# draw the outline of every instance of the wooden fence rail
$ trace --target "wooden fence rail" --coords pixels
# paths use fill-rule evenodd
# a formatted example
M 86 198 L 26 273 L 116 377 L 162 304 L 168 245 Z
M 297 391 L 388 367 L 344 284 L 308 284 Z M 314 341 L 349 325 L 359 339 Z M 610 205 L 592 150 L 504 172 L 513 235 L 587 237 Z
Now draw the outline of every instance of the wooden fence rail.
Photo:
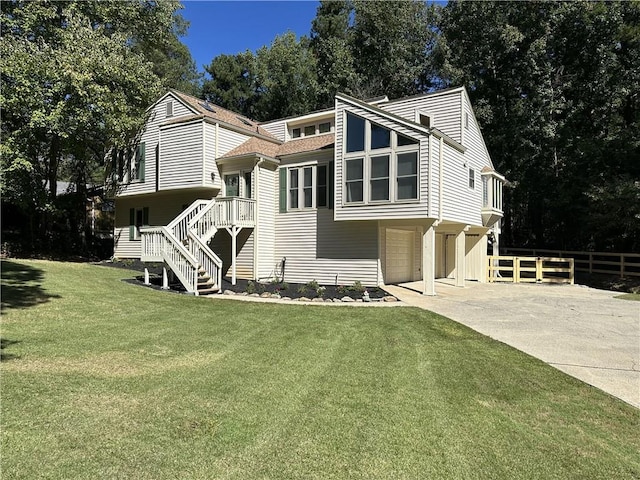
M 574 283 L 574 262 L 573 258 L 539 257 L 495 256 L 488 256 L 487 282 L 537 283 Z
M 507 254 L 536 256 L 538 255 L 555 256 L 565 258 L 573 258 L 575 262 L 575 270 L 584 272 L 617 275 L 621 277 L 630 276 L 640 276 L 640 254 L 628 253 L 593 252 L 540 249 L 508 248 L 503 248 L 503 252 Z

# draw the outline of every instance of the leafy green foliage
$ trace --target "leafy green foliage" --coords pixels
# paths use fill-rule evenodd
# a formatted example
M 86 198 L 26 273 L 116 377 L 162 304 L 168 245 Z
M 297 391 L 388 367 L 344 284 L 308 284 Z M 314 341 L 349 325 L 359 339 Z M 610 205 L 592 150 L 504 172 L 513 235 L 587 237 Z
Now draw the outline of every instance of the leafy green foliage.
M 3 113 L 2 132 L 3 137 L 1 170 L 3 177 L 2 194 L 5 199 L 20 206 L 30 215 L 36 214 L 41 237 L 45 237 L 51 227 L 47 213 L 53 211 L 57 180 L 64 171 L 68 180 L 76 184 L 81 197 L 87 183 L 101 183 L 103 179 L 105 154 L 111 146 L 126 145 L 137 135 L 145 120 L 144 110 L 158 97 L 164 87 L 178 79 L 162 79 L 155 74 L 153 60 L 166 65 L 167 52 L 180 50 L 173 30 L 178 18 L 174 14 L 179 7 L 177 0 L 157 3 L 136 2 L 47 2 L 41 1 L 29 2 L 2 2 L 2 35 L 0 39 L 1 72 L 3 85 L 0 102 Z M 187 59 L 187 52 L 181 49 L 180 58 Z
M 504 232 L 509 244 L 578 249 L 608 249 L 634 251 L 640 248 L 637 232 L 638 209 L 624 207 L 628 201 L 634 201 L 633 180 L 640 178 L 640 145 L 637 133 L 640 129 L 640 37 L 638 29 L 640 6 L 637 2 L 618 3 L 566 2 L 525 3 L 519 2 L 451 2 L 444 8 L 440 26 L 442 33 L 438 47 L 441 75 L 448 84 L 467 86 L 490 152 L 497 167 L 512 183 L 505 193 L 506 205 Z M 623 228 L 612 228 L 619 221 Z

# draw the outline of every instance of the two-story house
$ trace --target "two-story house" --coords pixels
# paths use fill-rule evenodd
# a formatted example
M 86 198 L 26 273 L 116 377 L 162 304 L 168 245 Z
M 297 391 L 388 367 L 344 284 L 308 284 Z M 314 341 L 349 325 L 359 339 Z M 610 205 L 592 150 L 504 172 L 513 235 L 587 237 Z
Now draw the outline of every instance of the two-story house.
M 120 187 L 116 198 L 115 257 L 165 262 L 191 293 L 219 291 L 222 276 L 260 280 L 281 279 L 294 282 L 347 285 L 357 281 L 370 286 L 422 280 L 424 294 L 433 295 L 435 278 L 450 277 L 462 287 L 465 280 L 485 281 L 489 238 L 495 248 L 499 239 L 504 177 L 495 172 L 464 87 L 394 100 L 383 98 L 365 101 L 341 94 L 336 95 L 334 108 L 260 124 L 220 107 L 172 90 L 150 107 L 148 121 L 137 146 L 120 159 Z

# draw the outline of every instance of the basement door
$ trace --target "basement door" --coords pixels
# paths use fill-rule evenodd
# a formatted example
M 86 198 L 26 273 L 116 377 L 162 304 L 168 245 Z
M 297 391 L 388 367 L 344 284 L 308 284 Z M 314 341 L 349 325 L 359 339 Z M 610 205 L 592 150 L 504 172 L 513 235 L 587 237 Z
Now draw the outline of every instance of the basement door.
M 385 284 L 413 281 L 413 276 L 415 233 L 413 230 L 403 230 L 386 228 L 385 268 Z

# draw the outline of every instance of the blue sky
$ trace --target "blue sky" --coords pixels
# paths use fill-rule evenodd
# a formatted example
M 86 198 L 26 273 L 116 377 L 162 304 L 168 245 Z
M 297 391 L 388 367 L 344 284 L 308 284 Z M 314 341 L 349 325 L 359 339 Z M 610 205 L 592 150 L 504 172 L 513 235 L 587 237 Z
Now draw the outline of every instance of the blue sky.
M 182 1 L 185 8 L 180 12 L 184 18 L 190 22 L 188 34 L 181 40 L 190 50 L 199 71 L 204 71 L 203 65 L 210 63 L 213 58 L 220 54 L 234 54 L 248 50 L 255 51 L 264 45 L 269 45 L 276 35 L 284 33 L 288 30 L 295 32 L 298 36 L 309 35 L 312 20 L 315 16 L 319 1 L 198 1 Z

